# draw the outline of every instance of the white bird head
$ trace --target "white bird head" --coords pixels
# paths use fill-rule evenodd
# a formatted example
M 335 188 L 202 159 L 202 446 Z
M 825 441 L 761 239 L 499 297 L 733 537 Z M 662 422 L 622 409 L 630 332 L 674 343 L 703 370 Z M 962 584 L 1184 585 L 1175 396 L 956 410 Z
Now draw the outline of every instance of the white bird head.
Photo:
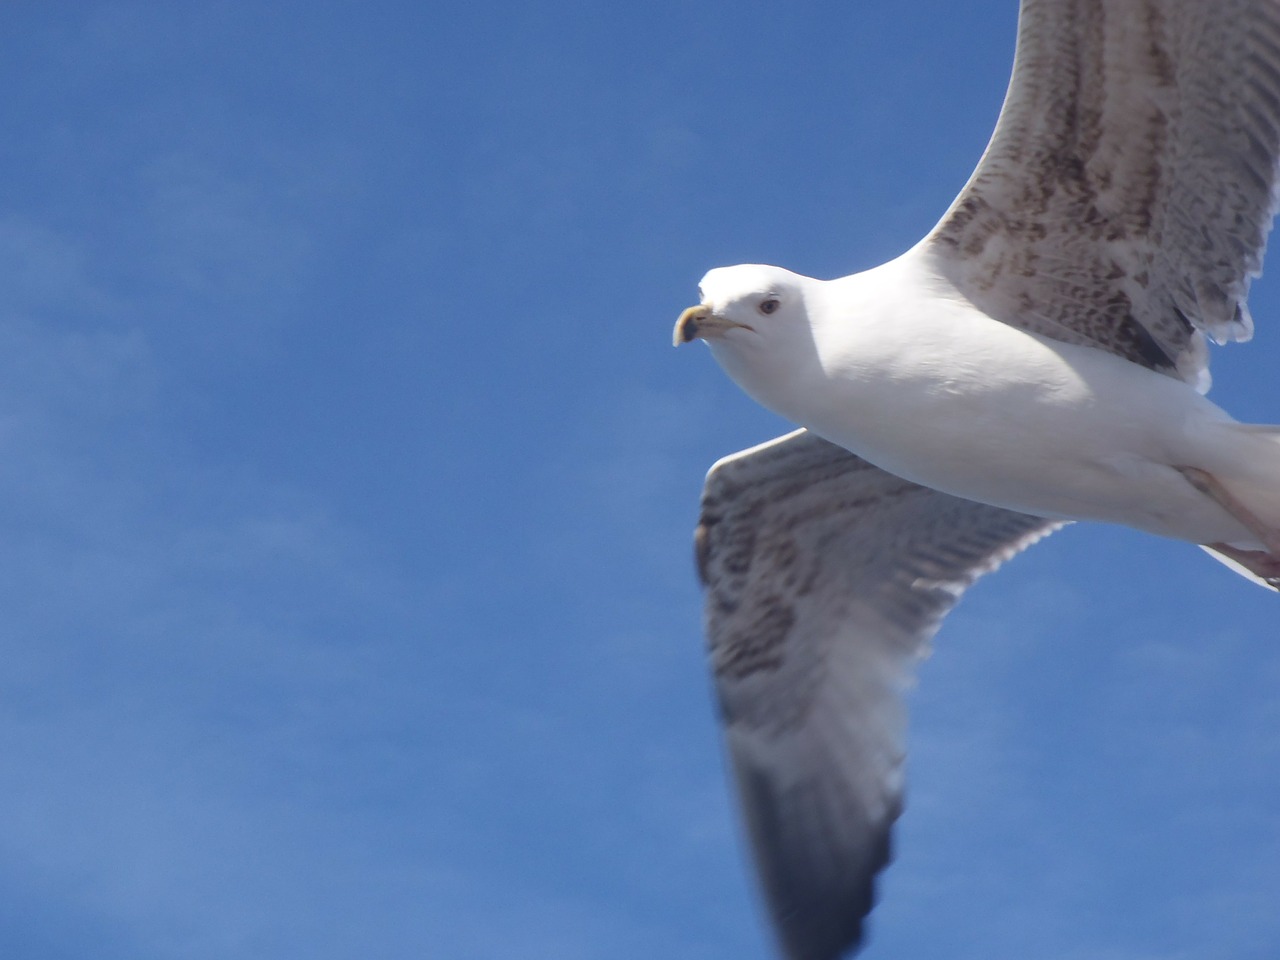
M 673 338 L 676 346 L 701 338 L 713 346 L 752 344 L 763 347 L 805 320 L 803 277 L 778 267 L 750 264 L 711 269 L 699 283 L 700 305 L 685 309 L 677 321 Z
M 713 269 L 707 273 L 699 285 L 701 304 L 684 310 L 676 323 L 673 339 L 676 346 L 698 339 L 706 341 L 719 364 L 740 387 L 762 404 L 775 410 L 801 371 L 816 362 L 810 310 L 805 298 L 816 291 L 821 282 L 775 266 L 747 264 Z

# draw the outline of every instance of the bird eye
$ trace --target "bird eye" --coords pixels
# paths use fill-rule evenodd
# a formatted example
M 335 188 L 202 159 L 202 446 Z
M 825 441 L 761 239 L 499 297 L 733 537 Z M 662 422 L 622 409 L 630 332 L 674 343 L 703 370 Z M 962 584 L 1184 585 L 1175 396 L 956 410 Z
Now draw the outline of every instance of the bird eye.
M 769 315 L 775 312 L 781 304 L 778 298 L 772 296 L 762 300 L 758 306 L 758 311 L 765 315 Z

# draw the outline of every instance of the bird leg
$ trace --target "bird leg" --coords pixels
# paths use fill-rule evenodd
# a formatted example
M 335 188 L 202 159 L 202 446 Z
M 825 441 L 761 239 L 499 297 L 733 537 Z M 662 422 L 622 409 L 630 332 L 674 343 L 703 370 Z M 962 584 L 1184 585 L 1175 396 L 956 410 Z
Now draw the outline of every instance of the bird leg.
M 1280 571 L 1280 531 L 1261 520 L 1209 472 L 1193 467 L 1178 467 L 1179 472 L 1199 491 L 1212 499 L 1251 532 L 1265 548 L 1265 552 L 1255 551 L 1244 551 L 1231 548 L 1222 549 L 1223 544 L 1211 544 L 1213 548 L 1253 569 L 1246 561 L 1234 555 L 1265 558 L 1277 566 L 1277 573 L 1258 575 L 1266 577 L 1276 576 Z
M 1262 521 L 1211 474 L 1198 468 L 1183 467 L 1178 469 L 1195 488 L 1216 502 L 1255 536 L 1266 549 L 1259 551 L 1242 549 L 1223 542 L 1210 543 L 1204 546 L 1242 567 L 1275 589 L 1280 590 L 1280 532 Z

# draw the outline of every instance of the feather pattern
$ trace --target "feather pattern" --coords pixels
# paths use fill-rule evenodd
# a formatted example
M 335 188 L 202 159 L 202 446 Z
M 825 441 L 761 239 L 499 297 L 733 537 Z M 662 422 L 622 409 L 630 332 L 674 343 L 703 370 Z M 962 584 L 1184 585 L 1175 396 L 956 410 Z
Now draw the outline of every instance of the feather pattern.
M 696 538 L 698 565 L 706 590 L 706 625 L 716 687 L 743 811 L 772 916 L 789 956 L 798 960 L 830 959 L 861 940 L 862 920 L 872 907 L 875 876 L 890 858 L 890 829 L 901 808 L 905 713 L 901 698 L 912 669 L 943 617 L 976 578 L 1060 525 L 1053 521 L 966 501 L 902 480 L 803 430 L 725 459 L 712 468 L 705 487 Z
M 1258 275 L 1277 200 L 1277 157 L 1280 152 L 1280 4 L 1275 0 L 1022 0 L 1013 76 L 994 135 L 970 181 L 925 243 L 942 273 L 978 308 L 992 317 L 1049 338 L 1101 348 L 1208 390 L 1206 334 L 1219 342 L 1248 339 L 1253 330 L 1246 303 L 1250 279 Z

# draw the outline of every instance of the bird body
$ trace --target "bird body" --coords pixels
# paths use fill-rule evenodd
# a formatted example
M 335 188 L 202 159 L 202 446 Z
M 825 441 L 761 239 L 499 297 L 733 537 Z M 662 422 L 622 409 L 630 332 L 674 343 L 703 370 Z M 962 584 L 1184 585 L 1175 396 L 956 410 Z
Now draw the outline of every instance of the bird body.
M 1240 424 L 1188 384 L 1091 347 L 1055 341 L 992 319 L 978 309 L 932 268 L 927 251 L 918 247 L 880 267 L 828 282 L 772 267 L 748 265 L 712 270 L 703 280 L 704 303 L 716 314 L 749 322 L 709 342 L 715 357 L 734 381 L 763 406 L 904 479 L 956 496 L 1047 518 L 1112 522 L 1199 544 L 1223 542 L 1251 550 L 1261 546 L 1240 521 L 1188 482 L 1179 468 L 1192 467 L 1247 484 L 1255 514 L 1280 524 L 1280 483 L 1265 483 L 1280 476 L 1280 433 Z M 762 296 L 781 298 L 776 314 L 751 318 L 752 302 Z

